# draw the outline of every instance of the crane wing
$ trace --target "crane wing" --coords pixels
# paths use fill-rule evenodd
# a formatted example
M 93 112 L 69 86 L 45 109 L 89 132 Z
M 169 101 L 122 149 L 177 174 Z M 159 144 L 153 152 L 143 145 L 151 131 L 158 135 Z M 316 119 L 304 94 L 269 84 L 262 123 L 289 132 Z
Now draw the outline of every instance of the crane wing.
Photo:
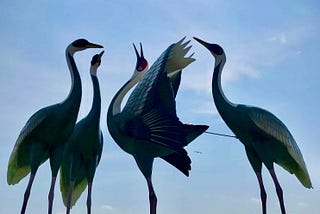
M 97 150 L 97 160 L 96 165 L 97 167 L 100 162 L 103 148 L 103 134 L 101 130 L 100 129 L 99 140 L 99 146 Z
M 8 184 L 15 184 L 17 183 L 30 172 L 29 159 L 29 153 L 28 149 L 30 145 L 24 140 L 43 123 L 50 114 L 51 111 L 54 106 L 50 106 L 45 108 L 41 109 L 31 116 L 21 131 L 16 142 L 12 152 L 10 156 L 8 167 L 7 176 L 7 180 Z M 23 154 L 23 158 L 19 157 L 19 154 Z
M 310 179 L 303 157 L 301 152 L 292 135 L 287 128 L 284 123 L 271 113 L 267 111 L 260 108 L 254 107 L 248 107 L 249 116 L 256 126 L 266 133 L 274 138 L 285 147 L 298 166 L 298 168 L 294 167 L 286 162 L 279 160 L 277 163 L 291 173 L 294 173 L 303 185 L 308 188 L 312 187 Z
M 186 47 L 189 42 L 183 43 L 183 39 L 176 43 L 169 46 L 160 56 L 154 63 L 140 81 L 129 97 L 127 102 L 122 112 L 124 118 L 131 119 L 145 111 L 148 111 L 154 105 L 155 99 L 155 95 L 159 89 L 170 90 L 165 87 L 161 87 L 161 83 L 168 84 L 163 80 L 163 76 L 167 76 L 168 74 L 176 72 L 184 68 L 196 59 L 189 57 L 184 57 L 192 46 Z M 162 102 L 172 102 L 163 97 Z M 173 91 L 170 92 L 173 93 Z
M 175 72 L 172 74 L 170 74 L 168 75 L 170 79 L 174 95 L 175 98 L 176 96 L 180 85 L 181 79 L 182 70 L 181 70 L 177 72 Z
M 70 165 L 65 163 L 69 163 L 67 162 L 63 162 L 60 172 L 60 189 L 64 205 L 65 205 L 66 207 L 67 203 L 68 194 L 70 186 L 70 173 L 71 175 L 70 169 Z M 84 170 L 79 170 L 77 173 L 78 175 L 75 180 L 74 187 L 72 194 L 71 203 L 71 207 L 74 206 L 77 201 L 87 186 L 88 184 L 87 180 L 85 176 Z
M 127 122 L 124 128 L 126 134 L 138 140 L 142 140 L 147 144 L 151 143 L 166 148 L 171 149 L 172 151 L 185 153 L 183 146 L 187 145 L 187 140 L 185 136 L 183 124 L 179 120 L 177 116 L 173 116 L 167 112 L 162 108 L 158 106 L 147 113 L 141 116 L 139 116 Z

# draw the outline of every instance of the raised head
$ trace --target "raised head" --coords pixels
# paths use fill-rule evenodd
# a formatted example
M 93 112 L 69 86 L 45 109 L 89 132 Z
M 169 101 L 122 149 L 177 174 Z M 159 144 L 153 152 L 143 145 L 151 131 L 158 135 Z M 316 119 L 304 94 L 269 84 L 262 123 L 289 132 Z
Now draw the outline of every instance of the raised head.
M 96 76 L 98 67 L 100 66 L 101 62 L 102 54 L 103 56 L 104 52 L 103 50 L 100 54 L 97 54 L 92 57 L 91 64 L 90 72 L 92 76 L 93 75 Z
M 144 71 L 142 70 L 147 70 L 148 68 L 148 62 L 144 57 L 143 52 L 142 45 L 140 42 L 140 55 L 136 48 L 135 44 L 133 44 L 137 59 L 135 70 L 139 72 Z
M 139 75 L 140 76 L 144 75 L 145 73 L 148 69 L 148 62 L 144 57 L 142 46 L 141 42 L 140 44 L 140 55 L 139 53 L 135 45 L 136 44 L 133 44 L 137 59 L 135 69 L 133 76 Z
M 74 54 L 76 52 L 84 50 L 90 48 L 102 48 L 104 47 L 98 44 L 95 44 L 90 42 L 85 39 L 77 39 L 68 46 L 67 50 L 70 54 Z
M 194 39 L 208 49 L 218 62 L 219 61 L 220 61 L 225 58 L 225 54 L 223 48 L 217 44 L 214 44 L 208 43 L 198 38 L 194 37 L 193 37 Z

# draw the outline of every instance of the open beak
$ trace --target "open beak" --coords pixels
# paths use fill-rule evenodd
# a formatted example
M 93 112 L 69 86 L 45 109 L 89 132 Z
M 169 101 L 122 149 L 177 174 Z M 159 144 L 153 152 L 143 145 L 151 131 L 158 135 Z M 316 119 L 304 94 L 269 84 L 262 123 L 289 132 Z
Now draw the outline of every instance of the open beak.
M 137 49 L 134 43 L 133 44 L 134 48 L 137 58 L 144 58 L 142 46 L 141 42 L 140 44 L 140 55 L 139 52 L 138 53 Z
M 90 43 L 90 42 L 85 46 L 88 48 L 103 48 L 103 46 L 98 44 Z
M 210 44 L 198 38 L 194 37 L 193 37 L 195 40 L 207 48 L 209 48 Z

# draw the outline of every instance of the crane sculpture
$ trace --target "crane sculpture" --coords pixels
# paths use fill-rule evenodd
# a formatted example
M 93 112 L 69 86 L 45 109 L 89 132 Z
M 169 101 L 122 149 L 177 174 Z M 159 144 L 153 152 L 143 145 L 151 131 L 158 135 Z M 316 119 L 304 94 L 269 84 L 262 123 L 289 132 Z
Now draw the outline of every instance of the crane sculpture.
M 88 186 L 87 205 L 87 213 L 91 214 L 91 200 L 92 184 L 96 168 L 100 161 L 103 145 L 103 136 L 100 127 L 101 101 L 100 90 L 97 75 L 97 70 L 101 63 L 101 58 L 104 52 L 102 52 L 93 56 L 91 63 L 90 71 L 93 87 L 93 100 L 91 109 L 86 117 L 84 118 L 76 124 L 73 132 L 65 147 L 64 158 L 61 165 L 60 178 L 60 187 L 64 204 L 66 205 L 67 209 L 66 213 L 69 214 L 71 206 L 73 206 L 81 195 L 85 188 Z
M 262 163 L 266 166 L 274 182 L 281 209 L 282 214 L 286 214 L 283 196 L 283 192 L 274 170 L 274 163 L 276 163 L 298 178 L 304 187 L 308 188 L 312 188 L 312 184 L 302 155 L 292 135 L 284 123 L 271 113 L 263 109 L 256 107 L 240 104 L 234 104 L 227 99 L 222 90 L 221 83 L 221 76 L 222 70 L 226 61 L 226 56 L 224 51 L 218 44 L 211 44 L 197 38 L 193 38 L 208 49 L 215 59 L 215 65 L 212 80 L 212 91 L 214 102 L 219 113 L 227 125 L 244 145 L 248 159 L 255 172 L 259 183 L 263 214 L 266 214 L 266 201 L 267 197 L 263 182 L 261 173 Z
M 54 194 L 54 190 L 57 173 L 60 167 L 65 143 L 73 131 L 78 114 L 82 93 L 80 76 L 73 57 L 76 52 L 84 50 L 88 48 L 101 48 L 103 46 L 91 43 L 84 39 L 78 39 L 71 43 L 66 49 L 66 58 L 72 81 L 72 85 L 68 97 L 63 101 L 57 104 L 46 107 L 39 110 L 31 116 L 21 131 L 19 135 L 9 159 L 7 175 L 7 180 L 8 184 L 15 184 L 31 172 L 28 184 L 24 196 L 21 214 L 25 213 L 26 208 L 34 178 L 39 166 L 49 158 L 52 175 L 51 185 L 48 197 L 49 204 L 47 213 L 52 214 L 52 209 Z
M 137 65 L 133 75 L 120 89 L 113 98 L 109 106 L 107 117 L 107 123 L 110 134 L 118 145 L 126 152 L 133 156 L 139 168 L 146 180 L 149 192 L 150 214 L 156 214 L 157 198 L 153 186 L 151 177 L 154 158 L 159 157 L 163 159 L 178 169 L 188 177 L 191 161 L 184 147 L 206 130 L 209 126 L 201 125 L 192 125 L 182 124 L 176 114 L 175 96 L 180 82 L 180 71 L 195 60 L 193 58 L 185 56 L 191 47 L 186 47 L 189 42 L 183 43 L 184 38 L 182 40 L 168 47 L 155 62 L 147 72 L 147 64 L 141 65 L 140 61 L 145 62 L 141 49 L 141 56 L 137 55 Z M 138 81 L 139 83 L 129 97 L 126 104 L 121 111 L 121 103 L 125 95 Z

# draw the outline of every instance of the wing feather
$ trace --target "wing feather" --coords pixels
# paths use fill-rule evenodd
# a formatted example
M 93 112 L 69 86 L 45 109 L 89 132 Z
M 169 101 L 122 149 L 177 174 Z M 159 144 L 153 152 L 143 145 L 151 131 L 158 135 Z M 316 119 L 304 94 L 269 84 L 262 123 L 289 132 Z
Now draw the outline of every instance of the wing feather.
M 31 116 L 21 131 L 19 135 L 9 159 L 7 175 L 7 181 L 9 185 L 17 183 L 30 172 L 31 169 L 29 165 L 29 154 L 28 149 L 30 145 L 24 140 L 44 122 L 49 115 L 50 111 L 53 106 L 52 106 L 41 109 Z M 19 157 L 19 153 L 23 153 L 23 158 Z
M 295 161 L 299 168 L 298 170 L 293 168 L 287 164 L 279 161 L 279 164 L 291 173 L 294 173 L 304 186 L 308 188 L 312 187 L 309 175 L 301 152 L 295 140 L 290 132 L 283 122 L 281 121 L 275 116 L 271 113 L 265 110 L 259 108 L 253 107 L 248 107 L 249 111 L 249 116 L 256 126 L 257 126 L 262 130 L 274 138 L 285 147 L 291 156 Z
M 189 42 L 183 43 L 183 39 L 178 42 L 169 46 L 160 56 L 154 63 L 140 81 L 129 97 L 127 102 L 122 112 L 125 118 L 131 119 L 140 114 L 144 111 L 148 111 L 148 109 L 152 108 L 154 100 L 153 98 L 159 87 L 159 81 L 162 79 L 160 78 L 164 73 L 167 75 L 173 72 L 179 71 L 184 68 L 196 59 L 189 57 L 185 57 L 186 53 L 189 51 L 190 47 L 186 47 Z
M 130 121 L 128 121 L 123 130 L 130 136 L 134 137 L 135 139 L 142 140 L 147 143 L 152 143 L 157 145 L 171 150 L 177 152 L 185 153 L 183 146 L 187 145 L 187 140 L 185 136 L 183 124 L 179 121 L 178 117 L 168 114 L 165 110 L 159 107 L 153 109 L 141 117 L 138 117 Z

